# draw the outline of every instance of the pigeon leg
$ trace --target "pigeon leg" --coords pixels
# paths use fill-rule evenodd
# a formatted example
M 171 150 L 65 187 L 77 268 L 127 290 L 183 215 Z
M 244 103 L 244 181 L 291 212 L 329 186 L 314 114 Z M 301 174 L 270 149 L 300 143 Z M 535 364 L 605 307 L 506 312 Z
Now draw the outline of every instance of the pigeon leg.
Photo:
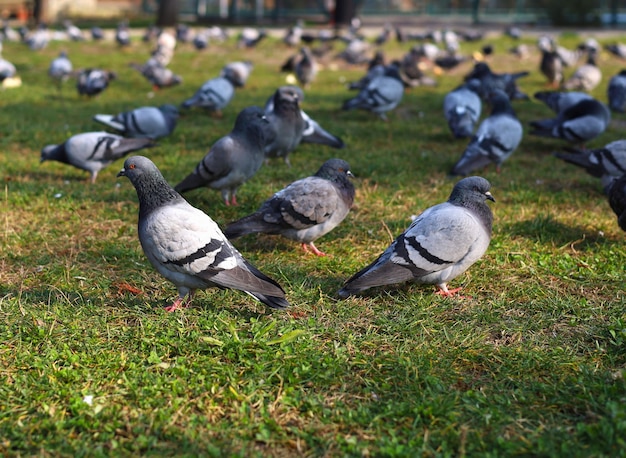
M 452 289 L 448 289 L 446 284 L 444 283 L 436 286 L 440 287 L 439 288 L 439 290 L 435 292 L 435 294 L 440 295 L 444 297 L 451 297 L 455 296 L 457 292 L 458 292 L 462 289 L 461 287 Z
M 190 304 L 193 296 L 193 292 L 190 292 L 186 297 L 182 296 L 184 297 L 179 296 L 172 304 L 171 306 L 165 307 L 165 311 L 168 312 L 173 312 L 180 309 L 184 308 L 189 307 Z
M 308 244 L 306 243 L 302 243 L 303 250 L 307 253 L 312 253 L 318 256 L 326 256 L 326 253 L 325 253 L 321 251 L 315 246 L 313 242 L 309 242 Z
M 230 205 L 234 206 L 238 206 L 238 203 L 236 198 L 236 194 L 233 193 L 231 197 L 231 200 Z
M 93 171 L 91 174 L 90 178 L 90 182 L 91 184 L 95 184 L 98 173 L 97 171 Z

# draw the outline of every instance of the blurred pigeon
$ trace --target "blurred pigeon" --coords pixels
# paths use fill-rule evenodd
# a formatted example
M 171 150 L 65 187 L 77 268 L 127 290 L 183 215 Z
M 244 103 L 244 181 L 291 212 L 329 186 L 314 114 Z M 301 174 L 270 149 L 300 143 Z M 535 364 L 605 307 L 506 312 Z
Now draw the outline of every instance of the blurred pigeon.
M 616 56 L 623 59 L 626 59 L 626 44 L 619 43 L 615 43 L 613 44 L 608 44 L 604 47 L 607 51 Z
M 63 143 L 47 145 L 41 151 L 41 162 L 52 160 L 68 164 L 80 169 L 90 172 L 90 183 L 95 183 L 98 173 L 110 164 L 132 152 L 155 145 L 151 139 L 140 138 L 136 139 L 129 139 L 102 131 L 82 133 L 72 136 Z
M 237 48 L 251 48 L 255 47 L 267 36 L 267 32 L 264 30 L 258 30 L 253 28 L 245 28 L 240 32 L 237 44 Z
M 146 29 L 142 37 L 142 41 L 146 43 L 149 43 L 155 41 L 161 33 L 162 32 L 161 28 L 154 24 L 149 24 Z
M 556 45 L 552 39 L 548 39 L 546 40 L 540 40 L 538 45 L 542 55 L 540 63 L 540 72 L 548 79 L 548 83 L 553 86 L 558 87 L 563 80 L 563 63 L 555 48 Z
M 606 105 L 592 98 L 580 100 L 581 101 L 559 112 L 556 118 L 533 121 L 529 124 L 535 129 L 530 132 L 531 135 L 559 138 L 566 140 L 572 143 L 583 143 L 597 137 L 605 131 L 610 121 L 610 112 Z
M 130 66 L 140 72 L 152 85 L 153 90 L 158 90 L 163 88 L 170 87 L 180 84 L 183 78 L 176 74 L 170 69 L 160 64 L 155 59 L 149 59 L 144 65 L 130 64 Z
M 198 31 L 193 38 L 192 43 L 197 50 L 202 50 L 207 48 L 209 44 L 210 40 L 210 31 L 207 29 L 203 29 L 205 30 Z
M 605 193 L 607 192 L 612 181 L 626 173 L 626 140 L 617 140 L 606 145 L 602 148 L 587 150 L 568 147 L 564 148 L 565 152 L 556 152 L 552 154 L 557 157 L 567 162 L 583 168 L 592 176 L 600 178 Z
M 525 71 L 514 73 L 507 73 L 497 74 L 493 72 L 487 63 L 483 62 L 479 62 L 474 65 L 473 70 L 465 76 L 464 80 L 477 79 L 481 82 L 481 93 L 483 98 L 488 98 L 490 93 L 497 89 L 504 91 L 508 95 L 511 100 L 518 99 L 528 99 L 527 95 L 520 91 L 517 85 L 517 79 L 528 75 L 530 73 Z
M 302 135 L 301 143 L 310 143 L 326 145 L 339 149 L 346 147 L 342 139 L 330 133 L 321 127 L 319 123 L 310 117 L 307 113 L 300 109 L 300 113 L 304 121 L 304 128 Z M 274 94 L 267 101 L 265 105 L 265 110 L 266 116 L 270 115 L 274 110 Z M 283 86 L 297 93 L 299 102 L 304 100 L 304 93 L 298 86 Z
M 516 26 L 508 26 L 505 30 L 505 34 L 509 36 L 514 39 L 520 39 L 522 35 L 522 32 L 520 28 Z
M 484 255 L 490 243 L 492 229 L 493 215 L 485 200 L 495 200 L 489 191 L 490 183 L 482 177 L 469 177 L 461 180 L 455 185 L 447 202 L 430 207 L 415 219 L 405 232 L 398 237 L 375 261 L 351 277 L 337 293 L 343 299 L 373 287 L 382 286 L 412 281 L 418 283 L 437 285 L 442 296 L 452 296 L 462 288 L 448 290 L 447 283 L 464 272 Z
M 602 79 L 602 73 L 596 62 L 596 53 L 589 51 L 587 63 L 579 67 L 572 76 L 565 81 L 563 85 L 563 89 L 570 90 L 590 91 L 598 86 Z
M 176 31 L 176 40 L 181 42 L 182 43 L 186 43 L 190 42 L 192 38 L 191 31 L 191 30 L 187 24 L 180 23 L 178 24 L 177 24 L 175 29 Z
M 266 104 L 265 115 L 269 123 L 269 132 L 265 149 L 265 154 L 267 158 L 276 157 L 283 157 L 286 164 L 290 164 L 288 156 L 299 144 L 302 140 L 303 132 L 305 128 L 305 124 L 299 104 L 302 94 L 301 90 L 293 86 L 282 86 L 277 89 L 274 94 L 271 103 Z
M 277 234 L 301 243 L 304 250 L 320 256 L 326 256 L 312 243 L 332 230 L 344 220 L 352 206 L 356 191 L 349 179 L 352 175 L 347 162 L 339 159 L 330 159 L 323 164 L 315 175 L 293 182 L 264 202 L 256 212 L 228 225 L 224 232 L 230 240 L 247 234 L 256 233 Z
M 29 48 L 36 51 L 46 48 L 50 40 L 50 33 L 46 24 L 44 23 L 39 23 L 36 29 L 26 35 L 24 39 Z
M 227 78 L 234 86 L 239 88 L 244 87 L 254 67 L 253 63 L 250 61 L 235 61 L 227 64 L 222 68 L 220 76 Z
M 283 289 L 273 280 L 266 276 L 244 259 L 226 238 L 218 226 L 207 214 L 192 206 L 169 185 L 153 162 L 142 156 L 134 156 L 127 159 L 118 175 L 128 177 L 136 190 L 139 202 L 138 236 L 145 255 L 158 272 L 177 287 L 179 296 L 166 310 L 170 312 L 189 305 L 196 290 L 212 287 L 237 289 L 245 292 L 271 308 L 284 308 L 288 306 Z
M 591 37 L 589 37 L 584 40 L 577 48 L 585 52 L 592 52 L 596 54 L 596 55 L 601 51 L 601 47 L 599 43 L 595 38 Z
M 209 111 L 216 112 L 220 117 L 223 110 L 233 98 L 235 91 L 235 87 L 232 81 L 227 76 L 219 76 L 205 82 L 195 93 L 193 96 L 185 100 L 181 105 L 182 108 L 187 109 L 194 107 L 199 107 Z
M 394 64 L 386 67 L 383 75 L 375 78 L 364 88 L 360 90 L 359 94 L 355 97 L 344 102 L 342 108 L 343 110 L 360 109 L 370 111 L 379 115 L 380 119 L 387 120 L 386 113 L 396 107 L 402 99 L 404 91 L 404 87 L 398 69 Z
M 368 63 L 368 71 L 374 67 L 380 66 L 384 66 L 385 64 L 385 56 L 383 51 L 379 49 L 380 50 L 377 50 L 372 58 Z
M 377 46 L 381 46 L 388 42 L 391 37 L 393 29 L 391 25 L 392 24 L 386 23 L 383 28 L 383 29 L 379 35 L 375 38 L 374 43 Z
M 314 57 L 313 57 L 309 48 L 305 46 L 300 49 L 301 57 L 295 66 L 295 71 L 298 82 L 305 88 L 309 86 L 314 80 L 317 74 L 317 64 Z
M 502 163 L 511 156 L 522 140 L 523 132 L 522 124 L 517 118 L 507 95 L 503 91 L 497 90 L 491 94 L 490 100 L 492 107 L 491 115 L 482 121 L 477 131 L 460 158 L 451 171 L 451 175 L 467 175 L 478 168 L 486 166 L 490 163 L 495 163 L 498 172 Z
M 576 65 L 585 52 L 581 49 L 570 50 L 560 45 L 556 45 L 555 49 L 565 67 L 572 67 Z
M 421 53 L 418 48 L 414 47 L 400 59 L 402 60 L 392 62 L 392 64 L 397 66 L 404 86 L 410 88 L 420 86 L 435 86 L 436 82 L 431 78 L 425 75 L 422 69 L 424 65 L 424 57 Z
M 6 17 L 2 21 L 2 27 L 0 31 L 0 41 L 13 42 L 17 42 L 21 40 L 20 34 L 16 30 L 11 27 L 10 22 Z
M 384 75 L 385 71 L 385 65 L 377 65 L 372 67 L 368 70 L 367 74 L 357 81 L 349 83 L 348 88 L 350 90 L 359 90 L 363 89 L 375 78 Z
M 624 69 L 610 79 L 607 89 L 607 96 L 610 108 L 617 112 L 624 113 L 626 106 L 626 69 Z
M 99 27 L 95 26 L 91 28 L 90 33 L 91 31 L 92 40 L 97 41 L 104 39 L 104 34 L 103 30 Z
M 477 92 L 481 86 L 479 80 L 469 80 L 444 96 L 443 107 L 444 115 L 448 123 L 450 129 L 456 138 L 471 137 L 481 114 L 482 106 L 481 99 Z
M 0 82 L 4 82 L 7 79 L 13 78 L 16 74 L 16 68 L 12 63 L 5 59 L 0 56 Z
M 75 25 L 69 20 L 65 20 L 64 25 L 68 38 L 72 41 L 82 41 L 85 39 L 82 32 L 80 28 Z
M 237 205 L 236 192 L 241 185 L 255 175 L 262 165 L 265 159 L 264 150 L 267 120 L 262 109 L 255 106 L 244 108 L 237 116 L 233 130 L 227 135 L 219 139 L 199 163 L 193 172 L 175 187 L 176 191 L 181 193 L 202 187 L 208 187 L 219 190 L 226 205 Z
M 120 47 L 125 47 L 131 45 L 131 39 L 130 32 L 127 21 L 123 21 L 118 24 L 116 29 L 115 36 L 115 40 Z
M 93 119 L 115 130 L 123 136 L 135 138 L 147 138 L 156 139 L 170 135 L 173 131 L 176 125 L 179 114 L 178 110 L 174 105 L 166 104 L 159 107 L 146 106 L 123 112 L 115 115 L 103 114 L 96 114 Z
M 108 86 L 110 81 L 114 80 L 116 77 L 116 73 L 97 68 L 89 68 L 80 71 L 78 75 L 77 88 L 79 95 L 85 95 L 89 97 L 92 97 L 97 95 L 104 91 Z
M 539 91 L 534 94 L 535 98 L 543 102 L 556 113 L 558 113 L 583 100 L 592 99 L 591 95 L 587 93 L 574 91 L 570 92 L 548 91 Z
M 59 90 L 61 87 L 63 82 L 65 82 L 72 74 L 73 68 L 72 64 L 67 55 L 67 51 L 62 51 L 57 58 L 53 59 L 49 67 L 48 72 L 49 76 L 56 80 L 58 83 Z
M 608 194 L 610 207 L 617 217 L 619 227 L 626 232 L 626 173 L 620 177 L 616 179 L 611 183 Z
M 369 51 L 370 45 L 363 39 L 356 38 L 349 40 L 344 50 L 334 57 L 337 58 L 342 59 L 349 64 L 356 65 L 362 64 L 368 61 L 367 52 Z
M 291 47 L 295 47 L 299 45 L 301 41 L 301 39 L 303 32 L 303 22 L 300 18 L 294 26 L 289 28 L 286 34 L 283 39 L 284 43 Z
M 514 55 L 521 59 L 526 59 L 531 55 L 530 50 L 527 44 L 521 43 L 509 49 L 509 52 Z

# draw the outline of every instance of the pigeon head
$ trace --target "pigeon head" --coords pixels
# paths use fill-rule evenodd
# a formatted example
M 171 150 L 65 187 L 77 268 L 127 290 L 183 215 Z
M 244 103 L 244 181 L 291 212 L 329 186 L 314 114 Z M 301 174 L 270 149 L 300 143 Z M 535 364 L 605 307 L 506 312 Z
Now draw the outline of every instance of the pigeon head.
M 286 102 L 288 104 L 298 104 L 304 97 L 303 91 L 299 87 L 290 85 L 288 86 L 283 86 L 278 89 L 275 95 L 275 106 L 279 105 L 281 101 L 282 102 Z
M 515 113 L 511 105 L 510 100 L 507 94 L 503 90 L 496 89 L 489 94 L 489 99 L 492 106 L 492 114 L 503 113 L 507 113 L 511 114 L 515 117 Z
M 169 115 L 173 117 L 178 117 L 179 115 L 179 111 L 177 107 L 173 105 L 169 104 L 164 104 L 159 107 L 159 110 L 165 114 Z
M 484 204 L 486 200 L 496 201 L 490 192 L 490 185 L 489 181 L 482 177 L 478 176 L 470 176 L 463 179 L 456 183 L 449 198 L 449 202 L 461 206 L 469 206 L 468 204 L 473 203 Z
M 345 161 L 341 159 L 334 158 L 330 159 L 323 163 L 319 170 L 316 172 L 315 176 L 327 179 L 333 181 L 337 181 L 346 177 L 354 177 L 350 170 L 349 164 Z
M 265 129 L 269 122 L 265 115 L 264 110 L 256 106 L 251 106 L 242 110 L 237 116 L 233 130 L 235 132 L 244 132 L 251 138 L 257 138 L 263 143 Z
M 41 151 L 40 162 L 48 161 L 49 160 L 53 160 L 67 163 L 68 161 L 66 152 L 62 145 L 50 144 L 43 147 Z
M 140 207 L 140 218 L 144 217 L 154 210 L 163 206 L 183 199 L 167 182 L 155 164 L 149 158 L 142 156 L 131 156 L 125 160 L 123 167 L 117 175 L 117 177 L 126 176 L 131 182 L 135 188 L 138 196 Z

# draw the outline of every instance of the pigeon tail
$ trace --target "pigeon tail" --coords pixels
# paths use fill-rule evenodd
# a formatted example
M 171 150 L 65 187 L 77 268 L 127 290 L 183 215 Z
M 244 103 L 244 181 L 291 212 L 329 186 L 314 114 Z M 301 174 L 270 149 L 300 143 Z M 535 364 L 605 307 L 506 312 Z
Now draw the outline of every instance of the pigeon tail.
M 206 186 L 207 181 L 200 176 L 195 173 L 191 173 L 182 181 L 173 188 L 178 192 L 183 193 L 195 189 Z
M 228 239 L 235 239 L 249 234 L 258 233 L 266 233 L 271 234 L 278 229 L 277 226 L 263 221 L 261 213 L 255 213 L 242 218 L 228 225 L 223 232 Z

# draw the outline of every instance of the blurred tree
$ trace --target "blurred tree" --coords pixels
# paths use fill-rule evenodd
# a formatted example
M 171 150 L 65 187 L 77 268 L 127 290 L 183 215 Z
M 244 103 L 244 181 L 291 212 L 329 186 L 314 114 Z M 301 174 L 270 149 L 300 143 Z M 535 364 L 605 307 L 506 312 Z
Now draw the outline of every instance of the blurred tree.
M 174 26 L 178 24 L 179 4 L 179 0 L 160 0 L 157 12 L 156 25 L 160 27 Z

